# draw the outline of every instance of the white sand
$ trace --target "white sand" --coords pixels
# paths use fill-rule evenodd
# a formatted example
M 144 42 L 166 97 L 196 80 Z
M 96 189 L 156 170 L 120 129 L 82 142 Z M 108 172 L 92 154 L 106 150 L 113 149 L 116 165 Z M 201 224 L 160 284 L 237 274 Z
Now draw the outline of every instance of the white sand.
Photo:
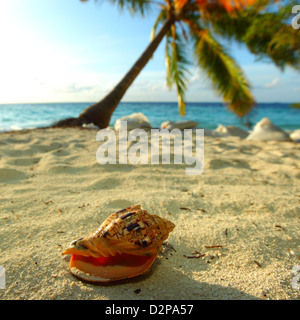
M 205 170 L 200 176 L 187 176 L 184 169 L 186 165 L 101 165 L 96 162 L 96 151 L 99 145 L 95 140 L 96 130 L 60 129 L 42 129 L 25 132 L 5 133 L 0 135 L 0 261 L 6 272 L 6 289 L 0 289 L 0 299 L 299 299 L 300 291 L 292 287 L 292 268 L 300 263 L 300 219 L 299 203 L 300 199 L 300 145 L 292 142 L 265 142 L 242 140 L 237 137 L 205 137 Z M 139 203 L 150 212 L 170 219 L 176 226 L 168 240 L 169 245 L 156 261 L 148 274 L 110 286 L 97 286 L 82 282 L 70 274 L 66 257 L 61 255 L 64 248 L 73 240 L 91 233 L 111 212 Z M 196 253 L 204 256 L 197 258 L 188 258 Z M 222 246 L 212 248 L 206 246 Z

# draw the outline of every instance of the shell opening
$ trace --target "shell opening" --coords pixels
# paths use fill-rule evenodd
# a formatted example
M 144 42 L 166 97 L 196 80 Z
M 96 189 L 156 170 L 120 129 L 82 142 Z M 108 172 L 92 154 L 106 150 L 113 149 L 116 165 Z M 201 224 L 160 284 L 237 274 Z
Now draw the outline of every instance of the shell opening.
M 143 273 L 148 270 L 155 260 L 157 256 L 157 253 L 152 255 L 146 256 L 140 256 L 121 253 L 114 256 L 96 258 L 73 254 L 70 263 L 70 270 L 72 274 L 82 279 L 87 281 L 100 282 L 105 282 L 114 281 L 137 276 Z

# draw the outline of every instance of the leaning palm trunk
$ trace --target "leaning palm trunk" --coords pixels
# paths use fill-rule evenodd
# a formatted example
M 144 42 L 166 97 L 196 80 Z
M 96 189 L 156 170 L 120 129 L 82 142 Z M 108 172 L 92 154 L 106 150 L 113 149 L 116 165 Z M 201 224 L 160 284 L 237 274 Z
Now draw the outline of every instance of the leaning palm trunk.
M 174 22 L 174 18 L 170 17 L 165 23 L 157 34 L 140 57 L 120 82 L 116 85 L 114 89 L 100 101 L 92 105 L 87 108 L 80 114 L 79 118 L 82 123 L 92 123 L 96 125 L 100 128 L 104 128 L 108 126 L 112 115 L 127 90 L 133 82 L 150 59 L 158 46 Z

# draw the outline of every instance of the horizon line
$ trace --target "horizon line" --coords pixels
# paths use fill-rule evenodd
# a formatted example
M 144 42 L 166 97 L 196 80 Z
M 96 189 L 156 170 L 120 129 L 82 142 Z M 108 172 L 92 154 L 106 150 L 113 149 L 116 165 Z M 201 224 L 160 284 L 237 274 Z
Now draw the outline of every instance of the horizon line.
M 0 105 L 4 105 L 25 104 L 81 104 L 83 103 L 88 104 L 92 104 L 90 105 L 97 103 L 98 101 L 94 102 L 90 101 L 58 101 L 54 102 L 0 102 Z M 167 103 L 178 104 L 178 102 L 176 101 L 122 101 L 118 104 L 125 103 Z M 229 103 L 217 101 L 187 101 L 186 104 L 199 103 L 203 104 L 207 103 L 216 104 L 221 104 L 226 105 Z M 258 102 L 253 106 L 260 104 L 292 104 L 299 103 L 295 101 L 291 102 L 286 102 L 271 101 L 267 102 Z

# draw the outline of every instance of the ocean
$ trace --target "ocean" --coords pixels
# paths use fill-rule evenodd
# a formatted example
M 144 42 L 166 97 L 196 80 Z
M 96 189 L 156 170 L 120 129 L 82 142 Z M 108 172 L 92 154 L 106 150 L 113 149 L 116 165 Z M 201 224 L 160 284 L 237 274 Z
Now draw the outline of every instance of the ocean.
M 246 122 L 242 120 L 221 103 L 187 103 L 185 117 L 180 117 L 178 113 L 177 103 L 173 102 L 121 102 L 115 111 L 111 119 L 110 125 L 114 125 L 115 121 L 125 115 L 129 115 L 133 113 L 140 112 L 146 115 L 153 127 L 159 127 L 163 121 L 172 120 L 170 121 L 193 120 L 199 122 L 199 127 L 206 129 L 216 129 L 219 124 L 226 125 L 234 125 L 247 130 Z M 0 104 L 0 132 L 33 128 L 46 127 L 60 120 L 71 117 L 76 117 L 88 106 L 93 103 L 88 102 L 86 103 L 45 103 L 23 104 Z M 253 110 L 249 118 L 252 126 L 266 116 L 276 125 L 285 130 L 294 130 L 300 128 L 300 109 L 293 108 L 287 103 L 259 103 Z

